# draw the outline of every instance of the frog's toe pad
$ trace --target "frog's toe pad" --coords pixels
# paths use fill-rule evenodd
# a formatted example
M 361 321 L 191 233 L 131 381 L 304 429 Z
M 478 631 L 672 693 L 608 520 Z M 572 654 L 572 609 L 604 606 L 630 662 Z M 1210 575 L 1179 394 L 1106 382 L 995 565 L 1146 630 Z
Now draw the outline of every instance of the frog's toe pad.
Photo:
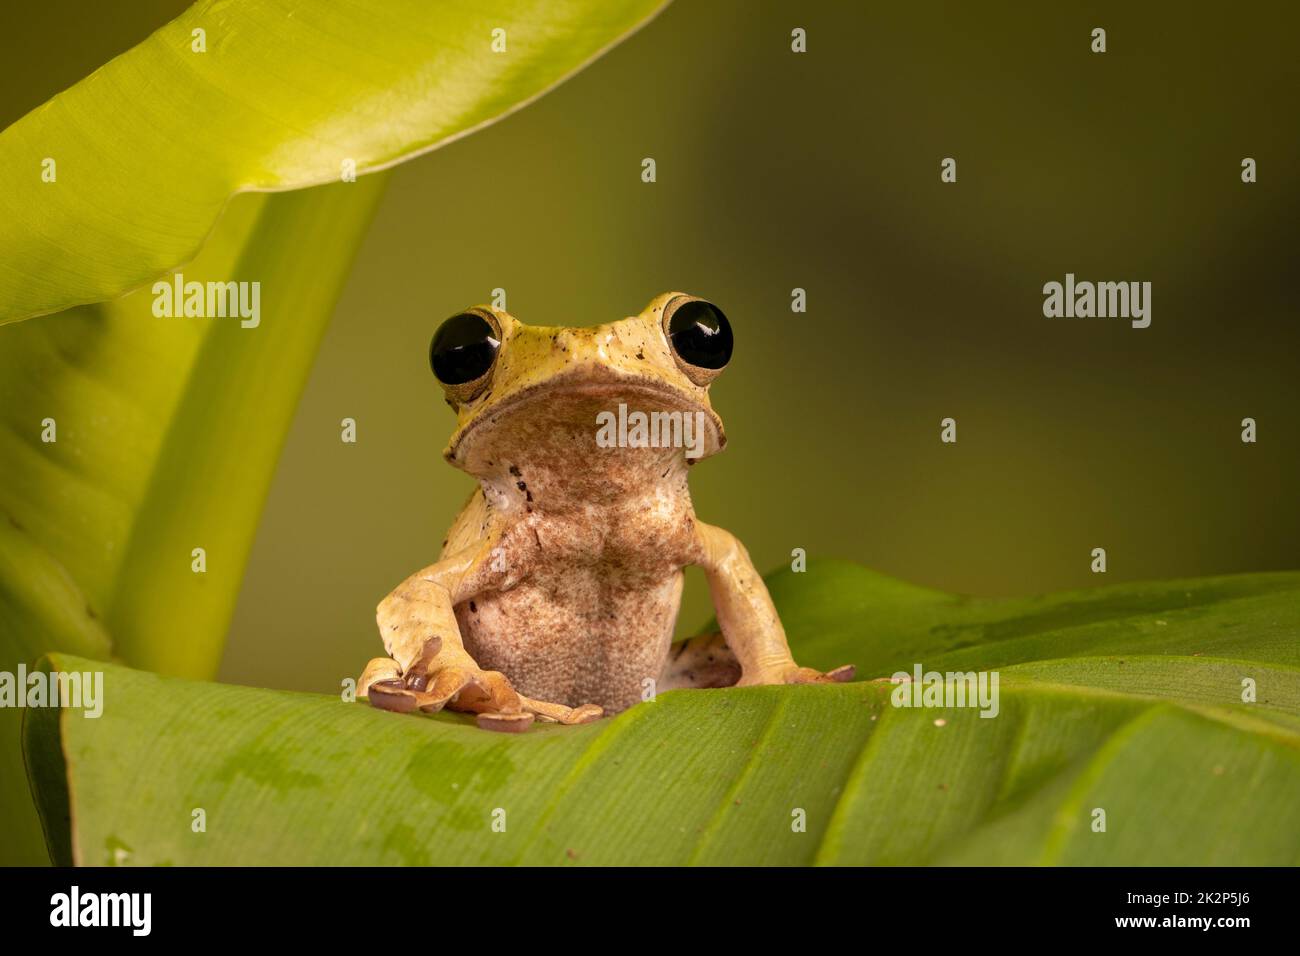
M 516 713 L 481 713 L 476 716 L 476 723 L 479 728 L 492 731 L 512 733 L 520 733 L 527 730 L 534 723 L 534 714 L 526 712 Z
M 381 709 L 401 713 L 409 713 L 415 711 L 420 703 L 417 693 L 407 689 L 403 681 L 399 679 L 379 681 L 369 686 L 367 696 L 372 706 Z

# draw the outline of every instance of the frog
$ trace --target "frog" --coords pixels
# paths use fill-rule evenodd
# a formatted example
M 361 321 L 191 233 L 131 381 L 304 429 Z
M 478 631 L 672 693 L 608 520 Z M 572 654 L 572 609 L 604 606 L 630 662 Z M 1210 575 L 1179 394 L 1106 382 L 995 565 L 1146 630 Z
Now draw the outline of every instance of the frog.
M 531 326 L 496 306 L 476 305 L 441 322 L 429 344 L 429 366 L 457 420 L 442 457 L 478 483 L 452 524 L 436 562 L 406 578 L 378 604 L 376 620 L 386 655 L 370 660 L 357 682 L 357 696 L 382 709 L 405 713 L 466 712 L 484 729 L 517 732 L 539 723 L 579 725 L 624 711 L 667 690 L 846 682 L 855 674 L 851 664 L 823 672 L 796 664 L 774 601 L 744 546 L 732 533 L 696 518 L 688 485 L 689 468 L 726 448 L 724 425 L 710 402 L 710 388 L 731 361 L 735 335 L 721 308 L 696 295 L 669 291 L 656 297 L 637 315 L 591 327 Z M 717 630 L 674 645 L 672 641 L 688 566 L 702 567 L 716 613 Z

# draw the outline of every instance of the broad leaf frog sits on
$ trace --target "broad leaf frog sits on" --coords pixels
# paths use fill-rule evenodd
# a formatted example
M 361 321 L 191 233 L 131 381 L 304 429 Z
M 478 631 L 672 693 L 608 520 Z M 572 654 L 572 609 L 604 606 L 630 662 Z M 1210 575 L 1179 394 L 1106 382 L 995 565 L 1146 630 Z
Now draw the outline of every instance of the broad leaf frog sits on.
M 640 315 L 592 328 L 532 327 L 495 308 L 475 307 L 446 320 L 432 337 L 430 364 L 459 420 L 443 456 L 478 480 L 479 487 L 454 521 L 438 562 L 406 579 L 378 606 L 377 623 L 388 656 L 371 660 L 360 679 L 357 694 L 388 710 L 433 712 L 445 707 L 476 713 L 481 727 L 520 731 L 536 720 L 574 725 L 623 710 L 659 691 L 675 688 L 844 681 L 852 678 L 851 665 L 824 674 L 796 664 L 769 593 L 741 543 L 728 532 L 696 519 L 687 484 L 688 465 L 725 447 L 722 424 L 707 393 L 732 356 L 733 332 L 721 310 L 698 297 L 672 292 L 656 297 Z M 670 649 L 687 564 L 705 570 L 721 632 Z

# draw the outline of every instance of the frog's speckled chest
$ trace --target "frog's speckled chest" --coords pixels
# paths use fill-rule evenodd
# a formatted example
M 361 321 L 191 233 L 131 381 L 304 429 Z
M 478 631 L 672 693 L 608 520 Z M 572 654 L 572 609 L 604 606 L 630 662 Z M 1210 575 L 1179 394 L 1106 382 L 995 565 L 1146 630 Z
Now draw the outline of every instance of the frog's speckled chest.
M 502 536 L 504 555 L 526 555 L 523 578 L 507 589 L 487 591 L 455 607 L 466 648 L 482 668 L 501 671 L 523 695 L 572 705 L 595 703 L 614 713 L 642 700 L 647 679 L 657 679 L 663 668 L 680 603 L 683 564 L 687 563 L 694 517 L 682 474 L 680 487 L 651 486 L 643 493 L 617 502 L 570 503 L 563 512 L 532 513 L 514 522 Z

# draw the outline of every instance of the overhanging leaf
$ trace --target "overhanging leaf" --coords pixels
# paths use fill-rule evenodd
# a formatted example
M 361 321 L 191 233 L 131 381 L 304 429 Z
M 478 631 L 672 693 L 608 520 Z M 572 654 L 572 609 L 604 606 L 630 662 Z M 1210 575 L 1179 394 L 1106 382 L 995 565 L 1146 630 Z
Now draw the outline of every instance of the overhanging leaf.
M 541 727 L 521 736 L 489 735 L 455 714 L 426 718 L 391 715 L 329 697 L 188 682 L 108 666 L 104 715 L 96 721 L 72 711 L 30 711 L 25 743 L 54 848 L 63 845 L 80 864 L 344 863 L 491 864 L 859 863 L 1296 864 L 1300 856 L 1300 678 L 1295 643 L 1275 639 L 1300 629 L 1300 573 L 1118 587 L 1033 600 L 971 601 L 912 588 L 847 564 L 823 563 L 803 575 L 779 574 L 771 585 L 801 659 L 821 668 L 853 659 L 871 676 L 913 669 L 999 668 L 1000 713 L 989 720 L 970 708 L 912 709 L 891 706 L 892 683 L 668 693 L 615 719 L 577 728 Z M 1257 682 L 1258 702 L 1242 703 L 1242 678 Z M 54 666 L 71 670 L 97 665 L 58 655 Z M 193 810 L 205 810 L 206 833 L 193 830 Z M 1098 809 L 1105 811 L 1105 832 L 1093 830 Z
M 0 169 L 5 170 L 5 189 L 0 190 L 0 323 L 113 298 L 192 259 L 232 193 L 288 189 L 339 181 L 349 161 L 359 175 L 387 167 L 499 118 L 545 92 L 650 18 L 667 0 L 479 0 L 460 2 L 330 0 L 201 0 L 180 17 L 0 134 Z
M 238 318 L 157 318 L 149 291 L 0 329 L 0 670 L 9 672 L 54 648 L 99 658 L 112 654 L 136 666 L 201 677 L 213 676 L 273 468 L 320 339 L 384 184 L 382 176 L 283 196 L 245 196 L 234 203 L 198 259 L 186 269 L 188 281 L 256 280 L 263 290 L 261 323 L 245 329 Z M 12 824 L 0 860 L 36 863 L 43 853 L 21 767 L 18 713 L 0 708 L 0 809 Z M 208 556 L 206 573 L 192 572 L 192 550 L 202 547 Z
M 133 49 L 0 133 L 0 165 L 7 183 L 0 195 L 0 322 L 115 297 L 184 262 L 185 280 L 261 282 L 267 318 L 251 332 L 228 320 L 155 318 L 146 291 L 83 307 L 0 330 L 0 665 L 7 672 L 53 648 L 193 677 L 213 674 L 271 471 L 321 334 L 380 190 L 382 175 L 290 196 L 230 196 L 241 191 L 284 190 L 341 179 L 346 161 L 365 174 L 446 142 L 517 108 L 585 64 L 657 10 L 663 0 L 458 3 L 454 4 L 204 0 Z M 0 809 L 9 826 L 0 862 L 37 862 L 44 856 L 19 766 L 17 713 L 0 710 Z M 207 554 L 207 572 L 193 574 L 190 554 L 200 546 Z M 505 53 L 491 51 L 496 28 L 505 31 Z M 49 420 L 58 441 L 42 441 Z

